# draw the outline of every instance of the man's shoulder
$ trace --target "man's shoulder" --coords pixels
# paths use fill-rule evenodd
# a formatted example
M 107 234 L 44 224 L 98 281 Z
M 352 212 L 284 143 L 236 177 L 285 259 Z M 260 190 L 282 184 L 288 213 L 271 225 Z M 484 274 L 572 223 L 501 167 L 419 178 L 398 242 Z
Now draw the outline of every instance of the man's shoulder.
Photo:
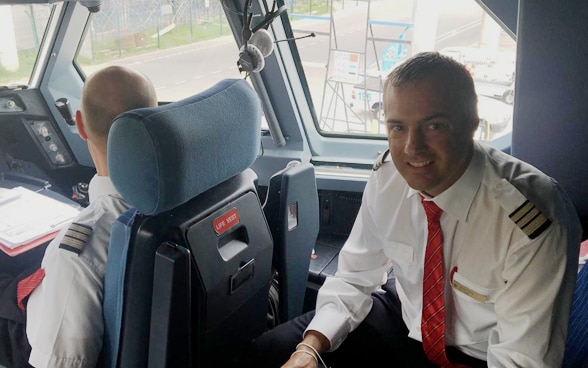
M 553 209 L 549 203 L 538 200 L 537 197 L 530 197 L 524 194 L 514 185 L 505 179 L 502 179 L 495 187 L 496 198 L 504 209 L 513 223 L 517 227 L 530 239 L 535 239 L 545 231 L 552 223 L 554 218 Z
M 380 153 L 377 158 L 372 167 L 372 170 L 375 171 L 379 170 L 385 163 L 390 161 L 391 160 L 387 160 L 389 156 L 391 150 L 387 149 L 385 151 Z
M 490 189 L 494 197 L 507 212 L 512 221 L 530 238 L 534 238 L 538 236 L 553 223 L 573 215 L 573 207 L 567 195 L 555 180 L 535 167 L 515 157 L 490 147 L 487 151 L 487 169 L 484 176 L 485 185 Z
M 507 182 L 511 185 L 524 196 L 541 206 L 542 202 L 550 202 L 556 200 L 554 189 L 558 185 L 555 180 L 537 168 L 511 155 L 493 148 L 485 146 L 486 164 L 486 168 L 484 177 L 484 181 L 491 186 L 499 182 Z
M 112 222 L 124 211 L 130 207 L 122 198 L 117 196 L 105 195 L 98 198 L 87 207 L 82 210 L 72 222 L 82 224 L 91 228 L 94 228 L 101 225 L 106 222 Z
M 129 206 L 122 198 L 115 196 L 101 196 L 93 203 L 82 210 L 66 230 L 58 248 L 74 252 L 79 255 L 86 250 L 88 244 L 107 243 L 109 238 L 111 225 Z M 99 239 L 94 240 L 96 234 L 102 234 Z
M 482 148 L 486 157 L 487 167 L 493 168 L 489 172 L 506 179 L 510 182 L 516 185 L 519 182 L 525 182 L 532 178 L 537 184 L 551 186 L 553 182 L 553 179 L 543 172 L 534 166 L 512 155 L 486 145 L 480 145 Z

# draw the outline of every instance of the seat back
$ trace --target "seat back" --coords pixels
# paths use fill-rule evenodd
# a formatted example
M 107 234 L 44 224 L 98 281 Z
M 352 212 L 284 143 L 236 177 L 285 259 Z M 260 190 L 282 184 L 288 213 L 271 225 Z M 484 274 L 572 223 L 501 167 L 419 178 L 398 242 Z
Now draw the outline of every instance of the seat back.
M 285 322 L 302 313 L 311 257 L 319 230 L 319 205 L 315 174 L 313 165 L 309 163 L 295 162 L 272 176 L 269 184 L 264 212 L 271 230 L 274 243 L 273 263 L 277 273 L 279 301 L 278 306 L 278 323 Z
M 575 291 L 570 314 L 568 334 L 566 345 L 566 349 L 562 368 L 588 367 L 588 275 L 588 268 L 585 264 L 578 274 Z M 583 242 L 583 247 L 588 246 L 588 240 Z
M 101 360 L 109 367 L 230 367 L 246 344 L 265 329 L 268 293 L 271 279 L 272 240 L 256 191 L 257 176 L 249 167 L 257 156 L 259 148 L 261 109 L 257 96 L 245 80 L 225 80 L 198 95 L 164 106 L 136 110 L 117 116 L 110 132 L 108 146 L 109 172 L 113 183 L 119 192 L 133 207 L 113 225 L 106 271 L 104 305 L 105 343 Z

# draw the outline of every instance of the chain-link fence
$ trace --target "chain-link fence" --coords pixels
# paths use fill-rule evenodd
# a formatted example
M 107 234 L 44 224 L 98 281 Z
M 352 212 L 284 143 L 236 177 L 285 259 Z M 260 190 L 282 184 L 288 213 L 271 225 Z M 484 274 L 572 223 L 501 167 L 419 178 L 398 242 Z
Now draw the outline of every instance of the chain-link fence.
M 216 0 L 106 0 L 102 3 L 101 11 L 92 15 L 92 21 L 86 35 L 86 43 L 91 43 L 92 59 L 99 62 L 108 58 L 107 54 L 127 54 L 140 49 L 166 48 L 225 35 L 230 33 L 222 8 L 221 2 Z
M 224 13 L 222 0 L 103 0 L 100 12 L 93 14 L 87 30 L 85 40 L 81 49 L 79 61 L 85 64 L 103 63 L 118 57 L 128 56 L 146 51 L 173 47 L 232 34 Z M 284 0 L 288 13 L 306 14 L 311 15 L 328 14 L 331 0 Z M 274 2 L 267 0 L 270 8 Z M 345 0 L 335 0 L 340 3 Z

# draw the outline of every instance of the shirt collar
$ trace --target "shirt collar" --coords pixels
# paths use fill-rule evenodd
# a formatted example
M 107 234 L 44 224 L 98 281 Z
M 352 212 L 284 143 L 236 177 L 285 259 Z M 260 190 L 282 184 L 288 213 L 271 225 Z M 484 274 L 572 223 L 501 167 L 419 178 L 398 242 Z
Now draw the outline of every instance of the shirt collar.
M 444 211 L 455 217 L 460 221 L 467 222 L 468 215 L 475 196 L 482 181 L 484 165 L 484 157 L 482 153 L 482 149 L 477 142 L 474 142 L 474 149 L 472 159 L 463 175 L 449 188 L 434 198 L 434 202 Z M 416 194 L 420 194 L 420 191 L 410 188 L 409 189 L 407 197 L 410 197 Z
M 90 181 L 88 190 L 89 198 L 90 203 L 91 203 L 101 196 L 109 195 L 113 195 L 120 196 L 111 181 L 109 176 L 100 176 L 96 174 Z

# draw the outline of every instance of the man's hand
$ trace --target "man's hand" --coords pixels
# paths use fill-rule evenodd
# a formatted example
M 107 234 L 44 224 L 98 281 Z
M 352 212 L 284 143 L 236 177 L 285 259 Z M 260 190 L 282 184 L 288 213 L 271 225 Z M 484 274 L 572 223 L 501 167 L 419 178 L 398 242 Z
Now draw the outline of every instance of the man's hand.
M 330 342 L 325 336 L 318 332 L 312 330 L 307 332 L 302 342 L 296 346 L 296 351 L 291 356 L 289 360 L 281 368 L 317 368 L 320 359 L 316 354 L 321 354 L 330 348 Z

